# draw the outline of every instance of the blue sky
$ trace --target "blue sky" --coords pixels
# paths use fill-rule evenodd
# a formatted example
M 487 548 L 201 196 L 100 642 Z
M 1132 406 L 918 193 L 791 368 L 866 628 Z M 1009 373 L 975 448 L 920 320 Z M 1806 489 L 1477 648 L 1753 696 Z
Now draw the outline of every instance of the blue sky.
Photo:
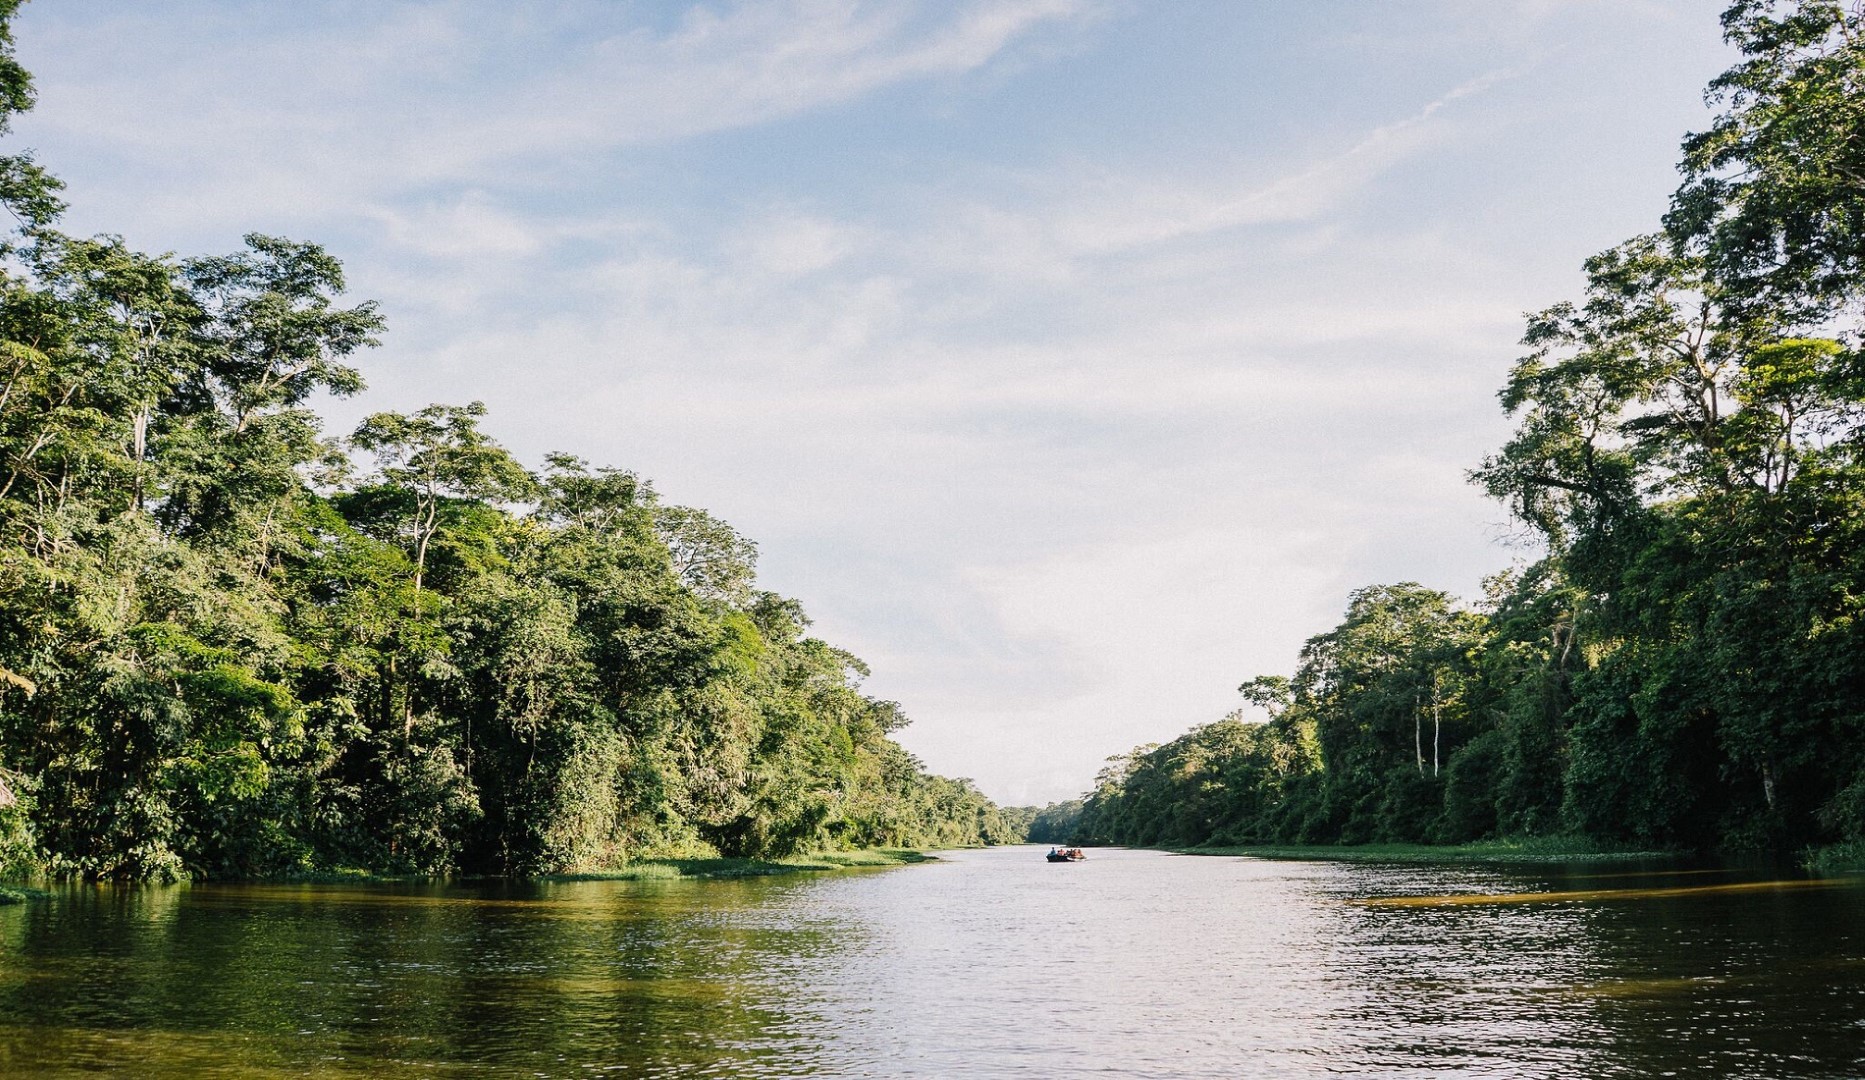
M 615 2 L 463 3 L 40 0 L 18 20 L 19 55 L 38 78 L 42 102 L 13 136 L 69 183 L 69 227 L 186 254 L 232 250 L 249 230 L 319 241 L 346 261 L 355 295 L 381 301 L 391 329 L 366 362 L 370 391 L 326 408 L 336 432 L 367 411 L 484 399 L 496 434 L 530 462 L 555 449 L 643 472 L 672 501 L 708 508 L 760 542 L 763 584 L 803 600 L 821 634 L 871 662 L 870 692 L 901 701 L 915 721 L 901 739 L 939 772 L 973 777 L 1000 801 L 1046 801 L 1080 792 L 1107 756 L 1224 715 L 1247 676 L 1291 671 L 1302 640 L 1333 625 L 1354 586 L 1407 579 L 1473 596 L 1482 577 L 1526 556 L 1508 523 L 1463 477 L 1508 431 L 1494 398 L 1520 337 L 1521 314 L 1573 294 L 1583 257 L 1654 225 L 1673 186 L 1677 140 L 1706 119 L 1702 86 L 1730 61 L 1706 0 L 1460 0 L 1156 3 L 1085 0 L 656 4 Z

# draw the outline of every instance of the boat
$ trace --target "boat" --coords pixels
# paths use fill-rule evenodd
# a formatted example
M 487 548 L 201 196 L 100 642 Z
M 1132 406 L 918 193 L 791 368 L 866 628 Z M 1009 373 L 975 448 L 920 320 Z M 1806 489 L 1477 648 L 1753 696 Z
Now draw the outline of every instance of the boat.
M 1085 855 L 1081 848 L 1053 848 L 1046 856 L 1048 862 L 1055 863 L 1084 861 Z

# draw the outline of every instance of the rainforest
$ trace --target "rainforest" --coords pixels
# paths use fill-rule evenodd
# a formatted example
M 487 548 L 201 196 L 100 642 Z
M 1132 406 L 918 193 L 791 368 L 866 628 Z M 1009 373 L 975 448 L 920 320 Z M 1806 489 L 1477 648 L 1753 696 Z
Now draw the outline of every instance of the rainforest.
M 1526 349 L 1499 394 L 1514 436 L 1470 474 L 1511 512 L 1524 557 L 1469 603 L 1412 581 L 1355 590 L 1339 625 L 1306 641 L 1293 676 L 1259 675 L 1240 686 L 1245 708 L 1173 740 L 1113 758 L 1083 802 L 1052 807 L 1036 818 L 1037 837 L 1139 845 L 1454 843 L 1501 838 L 1573 838 L 1578 844 L 1803 854 L 1831 866 L 1865 859 L 1865 361 L 1858 320 L 1865 307 L 1865 16 L 1852 4 L 1739 0 L 1723 14 L 1724 36 L 1742 58 L 1708 88 L 1717 119 L 1682 143 L 1681 184 L 1656 227 L 1586 261 L 1582 294 L 1527 316 Z
M 1469 602 L 1412 581 L 1355 590 L 1340 625 L 1307 640 L 1294 673 L 1249 678 L 1234 715 L 1114 758 L 1082 800 L 1045 808 L 999 808 L 968 782 L 931 775 L 889 735 L 907 723 L 901 706 L 863 693 L 864 663 L 815 636 L 799 602 L 758 587 L 755 544 L 712 514 L 664 500 L 646 477 L 558 453 L 529 466 L 503 447 L 478 402 L 372 414 L 348 432 L 327 432 L 314 406 L 364 389 L 361 360 L 388 326 L 376 304 L 347 298 L 339 259 L 315 244 L 255 233 L 233 254 L 179 257 L 61 231 L 61 183 L 23 150 L 0 158 L 0 197 L 12 223 L 0 249 L 0 874 L 155 880 L 346 873 L 535 875 L 600 870 L 651 857 L 771 857 L 876 847 L 957 847 L 1032 839 L 1157 846 L 1413 843 L 1549 838 L 1645 849 L 1799 852 L 1837 866 L 1865 856 L 1865 259 L 1865 15 L 1841 3 L 1738 0 L 1722 22 L 1741 59 L 1709 87 L 1718 117 L 1683 143 L 1680 187 L 1654 228 L 1586 261 L 1580 295 L 1528 315 L 1525 349 L 1499 394 L 1515 433 L 1469 474 L 1511 514 L 1519 559 Z M 30 109 L 35 91 L 4 30 L 0 118 Z
M 754 544 L 708 512 L 664 502 L 644 477 L 557 454 L 528 469 L 497 442 L 476 402 L 376 414 L 340 437 L 325 431 L 311 402 L 364 389 L 356 361 L 386 328 L 375 304 L 346 300 L 340 262 L 317 245 L 255 234 L 234 254 L 185 258 L 136 252 L 115 236 L 76 237 L 59 231 L 61 184 L 24 152 L 0 158 L 0 197 L 14 226 L 0 244 L 0 874 L 123 879 L 283 876 L 336 872 L 537 874 L 601 869 L 652 856 L 775 856 L 834 849 L 978 845 L 1021 837 L 970 783 L 930 775 L 888 735 L 907 723 L 899 706 L 862 694 L 863 662 L 810 634 L 799 603 L 756 587 Z M 32 105 L 32 80 L 14 58 L 9 30 L 0 67 L 0 117 Z

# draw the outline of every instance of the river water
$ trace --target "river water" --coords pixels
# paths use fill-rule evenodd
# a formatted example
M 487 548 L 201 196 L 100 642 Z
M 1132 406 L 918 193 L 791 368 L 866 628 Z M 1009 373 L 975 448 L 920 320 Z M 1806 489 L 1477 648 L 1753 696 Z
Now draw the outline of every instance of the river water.
M 595 882 L 533 885 L 72 887 L 31 905 L 0 909 L 0 1076 L 270 1077 L 601 1076 L 1149 1077 L 1480 1076 L 1513 1077 L 1865 1077 L 1865 886 L 1756 871 L 1678 866 L 1438 867 L 1286 862 L 1095 849 L 1084 864 L 1047 865 L 1039 847 L 949 853 L 942 862 L 889 870 L 715 882 Z

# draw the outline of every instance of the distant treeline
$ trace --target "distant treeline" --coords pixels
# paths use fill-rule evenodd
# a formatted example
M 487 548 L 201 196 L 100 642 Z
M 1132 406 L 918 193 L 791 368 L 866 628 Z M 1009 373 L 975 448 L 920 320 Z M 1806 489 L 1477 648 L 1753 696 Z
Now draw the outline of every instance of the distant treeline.
M 1442 841 L 1569 832 L 1625 843 L 1748 849 L 1865 843 L 1865 360 L 1858 321 L 1865 310 L 1865 13 L 1835 0 L 1741 0 L 1726 11 L 1722 26 L 1743 59 L 1709 88 L 1723 111 L 1708 130 L 1684 140 L 1681 184 L 1659 229 L 1588 260 L 1584 296 L 1528 316 L 1527 348 L 1500 396 L 1517 425 L 1513 438 L 1472 475 L 1545 545 L 1546 558 L 1491 580 L 1474 609 L 1410 582 L 1356 591 L 1341 625 L 1308 641 L 1293 678 L 1259 677 L 1241 687 L 1268 722 L 1232 717 L 1113 760 L 1066 829 L 1067 806 L 1044 812 L 1044 835 L 1129 844 Z
M 664 504 L 638 476 L 553 454 L 540 472 L 526 469 L 482 430 L 479 405 L 371 415 L 346 441 L 327 438 L 307 404 L 317 393 L 352 394 L 364 384 L 348 358 L 373 344 L 384 323 L 371 303 L 343 306 L 340 265 L 316 246 L 256 235 L 235 255 L 187 259 L 141 254 L 114 237 L 76 238 L 57 231 L 60 185 L 24 155 L 0 157 L 0 199 L 18 226 L 0 238 L 0 872 L 137 878 L 291 874 L 335 869 L 522 874 L 594 868 L 655 854 L 779 855 L 814 848 L 969 845 L 1022 838 L 969 782 L 932 776 L 888 736 L 907 722 L 897 706 L 861 693 L 862 662 L 809 634 L 798 603 L 755 587 L 753 545 L 705 512 Z M 13 60 L 10 25 L 18 0 L 0 0 L 0 123 L 32 104 L 30 77 Z

